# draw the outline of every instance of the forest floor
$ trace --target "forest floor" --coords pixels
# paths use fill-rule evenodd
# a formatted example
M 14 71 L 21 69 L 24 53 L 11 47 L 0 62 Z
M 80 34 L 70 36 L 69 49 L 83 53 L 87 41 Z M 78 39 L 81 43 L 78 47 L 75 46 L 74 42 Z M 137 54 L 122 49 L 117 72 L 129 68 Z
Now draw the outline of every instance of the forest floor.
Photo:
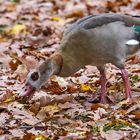
M 128 104 L 128 101 L 124 99 L 124 89 L 122 80 L 119 74 L 119 69 L 109 63 L 106 67 L 106 73 L 108 81 L 107 86 L 109 104 L 105 105 L 99 103 L 100 88 L 99 73 L 96 67 L 87 66 L 70 77 L 64 78 L 54 76 L 49 79 L 48 84 L 38 91 L 30 98 L 19 98 L 19 95 L 25 86 L 26 77 L 29 70 L 35 68 L 38 64 L 42 62 L 52 54 L 60 47 L 60 43 L 64 29 L 66 28 L 75 21 L 87 15 L 112 12 L 133 15 L 140 15 L 140 0 L 59 0 L 1 0 L 0 3 L 0 140 L 105 140 L 140 140 L 140 57 L 140 53 L 133 55 L 126 63 L 126 68 L 129 73 L 129 78 L 131 83 L 133 100 L 133 104 Z

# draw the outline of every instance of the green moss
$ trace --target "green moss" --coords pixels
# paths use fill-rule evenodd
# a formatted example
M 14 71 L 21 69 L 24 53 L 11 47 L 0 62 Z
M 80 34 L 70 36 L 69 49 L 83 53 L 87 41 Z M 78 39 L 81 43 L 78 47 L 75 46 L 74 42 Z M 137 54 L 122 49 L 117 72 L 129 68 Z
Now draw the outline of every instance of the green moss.
M 19 0 L 11 0 L 11 2 L 18 3 L 21 1 Z
M 0 25 L 0 34 L 3 34 L 4 33 L 7 26 L 5 25 Z
M 105 132 L 109 130 L 113 130 L 111 129 L 118 131 L 122 129 L 122 128 L 129 127 L 135 129 L 133 128 L 137 128 L 135 126 L 128 122 L 124 121 L 115 120 L 115 121 L 105 124 L 103 128 L 103 132 L 104 130 Z
M 138 82 L 140 80 L 138 75 L 132 75 L 129 77 L 131 84 L 131 86 L 134 87 L 136 82 Z
M 98 127 L 96 126 L 91 126 L 91 129 L 94 133 L 99 131 Z

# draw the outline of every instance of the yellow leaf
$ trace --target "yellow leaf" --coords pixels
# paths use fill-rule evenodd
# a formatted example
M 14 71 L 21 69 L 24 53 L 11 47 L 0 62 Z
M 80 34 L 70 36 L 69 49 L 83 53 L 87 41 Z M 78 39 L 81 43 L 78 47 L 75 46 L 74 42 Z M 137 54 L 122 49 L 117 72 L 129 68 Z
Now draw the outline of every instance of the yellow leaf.
M 81 84 L 81 90 L 86 91 L 90 90 L 90 86 L 89 85 Z
M 46 140 L 46 137 L 42 135 L 38 135 L 40 136 L 36 136 L 35 140 Z
M 90 88 L 90 89 L 93 93 L 94 92 L 97 90 L 97 87 L 94 87 L 94 89 L 91 85 Z
M 81 84 L 81 90 L 86 91 L 90 91 L 95 92 L 97 89 L 97 87 L 92 87 L 91 85 Z
M 25 25 L 21 24 L 18 24 L 14 25 L 11 31 L 12 34 L 16 35 L 22 32 L 25 33 L 26 33 L 26 29 L 27 29 Z
M 60 21 L 62 19 L 59 17 L 52 17 L 51 20 L 56 21 Z
M 10 98 L 7 99 L 3 102 L 7 103 L 12 101 L 12 99 Z

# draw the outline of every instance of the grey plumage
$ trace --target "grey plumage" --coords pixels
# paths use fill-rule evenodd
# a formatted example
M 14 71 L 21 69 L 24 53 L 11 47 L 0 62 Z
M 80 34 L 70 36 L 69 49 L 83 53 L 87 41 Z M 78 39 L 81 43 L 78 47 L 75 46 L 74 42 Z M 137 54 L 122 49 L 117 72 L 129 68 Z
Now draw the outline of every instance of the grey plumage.
M 124 68 L 124 63 L 127 56 L 132 54 L 136 52 L 140 47 L 139 45 L 133 46 L 126 45 L 126 42 L 131 39 L 136 39 L 137 41 L 137 36 L 135 32 L 134 26 L 135 24 L 139 25 L 140 23 L 140 19 L 138 18 L 117 14 L 102 14 L 104 15 L 90 16 L 80 20 L 75 23 L 65 31 L 61 44 L 62 56 L 64 61 L 63 64 L 62 70 L 60 74 L 62 76 L 67 76 L 75 72 L 81 68 L 85 65 L 90 65 L 88 64 L 94 65 L 98 67 L 102 67 L 107 63 L 111 63 L 115 65 L 120 68 Z M 67 69 L 67 71 L 64 70 Z

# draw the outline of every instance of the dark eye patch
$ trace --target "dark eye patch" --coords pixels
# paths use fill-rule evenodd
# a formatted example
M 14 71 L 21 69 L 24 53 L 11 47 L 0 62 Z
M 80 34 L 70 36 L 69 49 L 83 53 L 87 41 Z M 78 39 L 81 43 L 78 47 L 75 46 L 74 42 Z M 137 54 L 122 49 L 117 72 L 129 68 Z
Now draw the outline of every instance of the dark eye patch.
M 38 72 L 35 72 L 31 74 L 31 78 L 33 81 L 37 81 L 39 79 L 39 75 Z

